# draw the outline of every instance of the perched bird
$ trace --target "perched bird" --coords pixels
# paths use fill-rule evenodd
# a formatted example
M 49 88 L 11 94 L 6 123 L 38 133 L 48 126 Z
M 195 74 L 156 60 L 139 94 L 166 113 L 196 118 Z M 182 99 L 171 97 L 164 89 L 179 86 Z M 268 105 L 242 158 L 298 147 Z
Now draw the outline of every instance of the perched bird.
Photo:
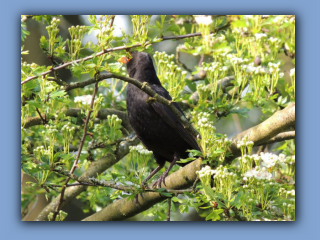
M 173 165 L 181 158 L 187 158 L 188 154 L 187 149 L 201 150 L 196 140 L 183 126 L 180 120 L 167 106 L 155 101 L 146 101 L 151 97 L 133 84 L 128 84 L 127 95 L 127 109 L 130 123 L 138 137 L 147 149 L 152 151 L 154 157 L 158 164 L 158 167 L 152 171 L 148 177 L 142 182 L 144 187 L 147 181 L 151 178 L 164 166 L 166 161 L 171 163 L 168 168 L 155 184 L 160 188 L 162 181 L 165 186 L 165 179 Z M 167 90 L 161 84 L 158 78 L 151 58 L 149 54 L 144 52 L 131 52 L 131 58 L 123 57 L 120 61 L 126 64 L 129 76 L 141 82 L 147 82 L 150 87 L 159 95 L 171 101 L 172 99 Z M 178 110 L 183 113 L 177 103 L 173 103 Z

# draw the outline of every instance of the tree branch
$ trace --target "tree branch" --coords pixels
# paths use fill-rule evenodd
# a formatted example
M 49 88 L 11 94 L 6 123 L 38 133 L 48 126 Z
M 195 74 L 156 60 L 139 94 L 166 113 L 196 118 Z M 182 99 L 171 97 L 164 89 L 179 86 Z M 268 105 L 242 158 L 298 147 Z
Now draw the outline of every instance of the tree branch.
M 139 204 L 137 206 L 134 202 L 134 200 L 129 200 L 126 198 L 118 200 L 109 205 L 105 208 L 98 212 L 84 219 L 83 221 L 115 221 L 122 220 L 126 219 L 146 210 L 151 207 L 155 204 L 164 200 L 168 198 L 161 196 L 161 194 L 154 192 L 146 192 L 139 195 L 138 200 Z M 201 161 L 202 160 L 198 159 L 175 172 L 169 175 L 166 179 L 166 188 L 171 189 L 184 189 L 190 187 L 196 178 L 196 171 L 200 169 Z
M 258 146 L 265 145 L 277 142 L 279 142 L 287 140 L 295 139 L 295 131 L 290 131 L 286 132 L 280 133 L 266 141 L 267 142 L 264 142 L 256 146 Z
M 291 103 L 284 109 L 276 112 L 269 118 L 263 122 L 256 126 L 249 129 L 238 134 L 232 138 L 233 143 L 230 146 L 230 150 L 234 156 L 225 160 L 229 163 L 236 157 L 240 156 L 241 152 L 237 147 L 237 142 L 244 138 L 246 136 L 248 137 L 248 141 L 254 141 L 254 146 L 258 146 L 263 144 L 278 134 L 282 132 L 286 129 L 295 125 L 295 103 Z
M 121 111 L 111 108 L 107 109 L 100 109 L 98 112 L 97 118 L 101 120 L 103 120 L 107 119 L 107 116 L 112 115 L 117 115 L 122 121 L 122 125 L 128 132 L 132 132 L 132 129 L 126 112 Z M 24 128 L 27 128 L 38 125 L 42 125 L 43 123 L 40 117 L 29 117 L 25 122 Z M 78 117 L 81 113 L 81 109 L 77 108 L 70 108 L 64 111 L 66 116 L 74 117 Z M 43 119 L 44 118 L 44 114 L 42 114 Z

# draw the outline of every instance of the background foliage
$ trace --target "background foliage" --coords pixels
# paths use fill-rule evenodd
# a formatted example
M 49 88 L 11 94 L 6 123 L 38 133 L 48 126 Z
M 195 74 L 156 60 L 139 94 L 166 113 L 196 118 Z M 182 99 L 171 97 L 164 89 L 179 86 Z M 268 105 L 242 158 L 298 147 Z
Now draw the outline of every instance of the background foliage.
M 128 49 L 151 53 L 160 79 L 175 101 L 181 104 L 187 117 L 203 137 L 198 140 L 204 152 L 190 152 L 190 158 L 181 161 L 190 161 L 202 156 L 203 167 L 198 173 L 199 179 L 193 187 L 183 192 L 171 192 L 164 189 L 155 190 L 172 200 L 172 219 L 177 220 L 295 220 L 295 140 L 284 140 L 294 138 L 294 129 L 283 129 L 291 136 L 259 147 L 247 137 L 235 142 L 232 136 L 267 119 L 275 113 L 295 102 L 295 16 L 229 16 L 164 15 L 158 16 L 139 15 L 127 16 L 36 16 L 22 15 L 21 20 L 21 166 L 22 173 L 21 212 L 23 220 L 33 220 L 39 218 L 37 207 L 42 208 L 39 200 L 43 194 L 48 202 L 53 202 L 65 188 L 72 188 L 79 185 L 86 186 L 69 204 L 77 207 L 75 212 L 66 204 L 62 210 L 59 204 L 46 214 L 45 220 L 80 220 L 123 198 L 131 199 L 141 191 L 140 183 L 156 165 L 151 153 L 143 148 L 133 134 L 125 113 L 125 89 L 127 82 L 121 76 L 127 77 L 126 68 L 116 60 L 127 54 Z M 166 220 L 168 201 L 162 201 L 137 216 L 133 220 Z M 107 168 L 101 169 L 85 181 L 78 178 L 87 173 L 94 164 L 104 159 L 117 159 Z M 235 159 L 228 149 L 233 142 L 241 152 L 241 156 Z M 127 20 L 122 26 L 119 19 Z M 106 72 L 114 75 L 105 77 Z M 96 93 L 93 87 L 98 83 Z

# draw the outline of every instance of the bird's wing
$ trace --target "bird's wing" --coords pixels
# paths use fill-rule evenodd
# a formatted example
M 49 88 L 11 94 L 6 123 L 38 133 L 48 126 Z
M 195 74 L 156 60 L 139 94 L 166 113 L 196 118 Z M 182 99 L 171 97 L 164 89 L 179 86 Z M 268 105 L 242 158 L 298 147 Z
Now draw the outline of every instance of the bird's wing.
M 183 126 L 181 122 L 177 116 L 166 106 L 161 103 L 157 102 L 154 102 L 151 104 L 154 109 L 180 136 L 189 144 L 192 149 L 195 149 L 200 151 L 200 148 L 195 139 Z M 151 88 L 160 95 L 168 100 L 172 100 L 171 96 L 169 94 L 162 86 L 156 85 L 150 85 Z M 176 108 L 183 114 L 183 112 L 177 103 L 173 103 Z

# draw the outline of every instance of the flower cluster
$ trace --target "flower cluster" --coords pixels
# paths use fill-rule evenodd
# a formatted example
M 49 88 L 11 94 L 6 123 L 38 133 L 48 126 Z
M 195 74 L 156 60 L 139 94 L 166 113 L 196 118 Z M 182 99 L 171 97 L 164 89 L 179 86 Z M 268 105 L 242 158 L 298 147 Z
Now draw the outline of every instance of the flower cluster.
M 77 103 L 77 102 L 81 103 L 85 105 L 89 105 L 91 102 L 92 96 L 90 95 L 85 95 L 81 96 L 77 96 L 74 98 L 74 102 Z
M 210 114 L 205 112 L 201 112 L 199 115 L 199 120 L 198 118 L 197 126 L 201 128 L 205 128 L 214 130 L 216 129 L 213 124 L 213 122 L 209 120 Z
M 230 177 L 236 179 L 236 174 L 232 172 L 229 172 L 227 167 L 223 167 L 221 164 L 216 170 L 212 170 L 214 171 L 213 174 L 215 174 L 214 177 L 215 179 L 222 178 L 226 178 Z
M 244 59 L 236 56 L 233 54 L 227 54 L 226 56 L 232 64 L 239 64 L 248 63 L 249 61 L 249 59 L 245 58 Z
M 195 17 L 195 21 L 199 24 L 205 25 L 209 25 L 213 23 L 212 17 L 209 15 L 194 15 Z
M 263 39 L 261 38 L 265 38 L 268 36 L 264 33 L 257 33 L 255 34 L 254 35 L 257 40 Z
M 272 43 L 279 43 L 282 41 L 278 38 L 270 37 L 268 40 Z
M 72 124 L 69 122 L 67 124 L 63 125 L 63 127 L 61 129 L 62 132 L 74 132 L 75 131 L 75 127 L 70 125 Z
M 244 179 L 242 179 L 246 181 L 249 178 L 254 178 L 258 180 L 271 180 L 272 178 L 272 174 L 267 171 L 266 168 L 261 168 L 258 166 L 253 169 L 249 171 L 244 174 Z
M 232 203 L 233 194 L 234 190 L 237 188 L 239 182 L 237 179 L 237 174 L 228 170 L 228 168 L 221 165 L 215 170 L 214 175 L 214 180 L 215 188 L 216 192 L 222 194 L 226 200 L 226 207 L 230 207 Z
M 130 151 L 131 152 L 135 151 L 142 155 L 149 155 L 149 156 L 153 154 L 153 152 L 146 149 L 141 145 L 136 145 L 138 146 L 131 146 L 129 147 Z
M 59 34 L 59 30 L 58 26 L 61 20 L 54 17 L 51 22 L 51 25 L 47 26 L 46 28 L 48 32 L 49 40 L 49 49 L 48 49 L 51 55 L 53 55 L 54 47 L 56 43 L 57 39 L 56 40 L 58 32 Z
M 86 27 L 77 25 L 78 26 L 73 26 L 69 28 L 68 29 L 71 38 L 68 42 L 68 46 L 69 50 L 70 59 L 74 59 L 78 57 L 82 45 L 82 41 L 85 33 L 86 33 Z
M 211 169 L 210 166 L 206 165 L 208 166 L 206 166 L 202 168 L 201 169 L 201 170 L 195 172 L 198 174 L 199 178 L 207 177 L 213 175 L 216 171 Z
M 47 26 L 46 28 L 48 31 L 55 30 L 55 28 L 57 28 L 60 22 L 60 19 L 58 19 L 54 17 L 51 22 L 51 25 Z
M 281 62 L 275 63 L 273 63 L 269 62 L 268 64 L 269 68 L 269 72 L 271 73 L 276 72 L 280 72 L 280 67 L 279 69 L 280 63 Z
M 270 168 L 275 167 L 276 165 L 279 161 L 279 156 L 271 153 L 267 153 L 261 152 L 260 156 L 262 161 L 261 164 L 263 167 Z M 281 157 L 282 159 L 282 155 L 285 156 L 282 153 Z
M 121 124 L 122 122 L 122 121 L 117 115 L 113 114 L 112 115 L 108 115 L 107 118 L 108 121 L 117 123 Z
M 247 141 L 247 137 L 242 138 L 240 141 L 237 141 L 237 148 L 248 147 L 253 147 L 254 144 L 253 141 Z
M 250 155 L 244 154 L 244 155 L 238 158 L 240 165 L 241 172 L 244 173 L 252 169 L 253 163 L 254 161 L 258 167 L 260 164 L 261 158 L 256 154 Z
M 185 82 L 185 78 L 188 72 L 184 71 L 173 62 L 173 60 L 175 56 L 173 54 L 169 55 L 164 52 L 160 52 L 156 51 L 154 55 L 154 57 L 157 68 L 158 75 L 160 80 L 167 88 L 171 95 L 173 99 L 177 98 L 179 95 L 183 90 L 186 84 Z
M 231 144 L 232 143 L 232 139 L 231 141 L 227 136 L 228 135 L 223 135 L 225 136 L 221 139 L 216 140 L 216 144 Z
M 197 85 L 197 90 L 199 97 L 199 103 L 202 103 L 208 100 L 211 90 L 210 92 L 210 86 L 208 85 L 202 84 L 204 83 L 200 83 L 198 84 Z
M 48 156 L 50 159 L 51 153 L 52 155 L 53 148 L 50 146 L 47 147 L 47 149 L 43 146 L 38 146 L 37 148 L 33 149 L 34 156 L 39 160 L 43 160 L 40 158 L 43 156 Z
M 291 77 L 295 75 L 295 68 L 294 68 L 290 70 L 290 75 Z
M 72 127 L 70 122 L 66 123 L 68 124 L 63 125 L 63 127 L 61 129 L 63 136 L 64 147 L 64 151 L 65 153 L 69 153 L 69 146 L 75 130 L 77 128 L 73 126 Z
M 51 134 L 54 135 L 58 133 L 58 131 L 54 126 L 50 125 L 46 125 L 45 127 L 46 127 L 48 133 L 51 135 Z

